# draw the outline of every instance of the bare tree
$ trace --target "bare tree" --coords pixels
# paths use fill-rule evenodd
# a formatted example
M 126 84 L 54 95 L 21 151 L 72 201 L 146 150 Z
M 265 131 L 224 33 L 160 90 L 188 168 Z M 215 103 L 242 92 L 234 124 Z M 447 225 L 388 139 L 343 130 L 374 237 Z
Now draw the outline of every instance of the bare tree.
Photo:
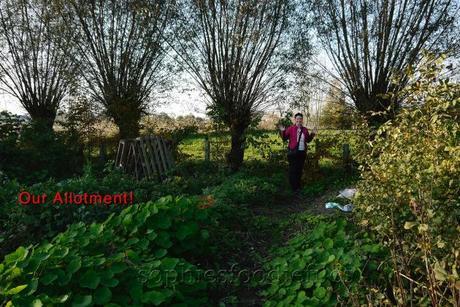
M 52 129 L 60 103 L 71 87 L 74 73 L 76 68 L 68 55 L 72 53 L 72 45 L 69 39 L 61 33 L 62 22 L 52 9 L 51 2 L 46 0 L 1 0 L 0 5 L 0 38 L 2 45 L 0 52 L 0 83 L 1 89 L 17 98 L 25 109 L 30 115 L 33 121 L 42 123 L 46 129 Z M 66 55 L 62 50 L 67 49 Z
M 131 138 L 139 135 L 139 122 L 141 117 L 145 112 L 150 101 L 152 92 L 155 86 L 163 84 L 166 76 L 164 72 L 164 33 L 169 21 L 171 5 L 169 1 L 155 0 L 70 0 L 63 14 L 66 20 L 70 31 L 78 34 L 78 39 L 74 40 L 79 53 L 78 60 L 82 69 L 82 74 L 94 99 L 99 102 L 105 107 L 107 115 L 111 117 L 119 128 L 121 138 Z
M 376 1 L 360 0 L 328 0 L 324 1 L 314 0 L 313 5 L 314 11 L 313 18 L 317 27 L 320 39 L 354 102 L 357 109 L 368 118 L 372 124 L 378 124 L 393 116 L 400 105 L 400 101 L 396 101 L 389 93 L 396 92 L 405 87 L 409 81 L 405 71 L 411 67 L 416 66 L 420 60 L 423 49 L 439 52 L 447 52 L 456 46 L 455 35 L 451 28 L 458 9 L 452 0 L 428 0 L 424 1 L 408 0 L 380 0 Z
M 279 79 L 280 68 L 274 60 L 279 49 L 282 36 L 287 26 L 288 1 L 284 0 L 216 1 L 197 0 L 181 2 L 178 7 L 178 14 L 175 25 L 175 35 L 179 38 L 173 46 L 179 57 L 179 60 L 206 93 L 209 99 L 207 109 L 211 118 L 228 126 L 231 134 L 231 149 L 228 155 L 228 164 L 234 170 L 238 169 L 242 164 L 244 156 L 245 132 L 256 114 L 263 106 L 271 90 Z

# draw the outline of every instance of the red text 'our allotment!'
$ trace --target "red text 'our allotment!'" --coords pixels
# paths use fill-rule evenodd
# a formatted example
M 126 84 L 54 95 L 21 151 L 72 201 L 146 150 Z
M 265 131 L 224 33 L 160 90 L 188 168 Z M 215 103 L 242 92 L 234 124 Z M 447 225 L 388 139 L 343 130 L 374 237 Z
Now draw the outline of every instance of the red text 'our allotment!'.
M 81 205 L 91 205 L 104 204 L 108 205 L 113 204 L 129 205 L 133 204 L 134 198 L 134 193 L 132 192 L 126 192 L 115 194 L 82 193 L 66 192 L 56 192 L 52 197 L 52 204 L 64 205 L 68 204 Z M 47 194 L 36 195 L 26 191 L 23 191 L 18 194 L 18 202 L 23 205 L 34 205 L 43 204 L 50 201 Z

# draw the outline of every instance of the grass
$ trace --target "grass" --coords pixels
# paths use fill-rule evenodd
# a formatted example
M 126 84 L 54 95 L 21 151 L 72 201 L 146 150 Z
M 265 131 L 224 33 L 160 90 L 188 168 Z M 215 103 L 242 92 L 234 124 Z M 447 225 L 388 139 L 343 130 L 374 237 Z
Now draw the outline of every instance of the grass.
M 277 132 L 273 131 L 264 132 L 259 131 L 248 134 L 244 160 L 246 161 L 255 160 L 266 160 L 270 155 L 282 153 L 287 147 L 287 142 L 283 142 Z M 353 136 L 351 131 L 345 131 L 323 130 L 318 133 L 317 139 L 328 147 L 328 154 L 335 159 L 340 158 L 342 154 L 342 144 L 346 142 L 350 144 L 352 151 L 354 146 Z M 205 155 L 204 151 L 205 141 L 205 134 L 197 134 L 187 138 L 180 144 L 179 149 L 181 153 L 185 155 L 188 159 L 199 160 L 204 160 Z M 223 160 L 225 153 L 229 151 L 230 147 L 230 134 L 228 132 L 218 135 L 214 134 L 209 136 L 211 153 L 211 160 Z M 315 142 L 308 143 L 308 152 L 315 152 Z
M 264 151 L 267 147 L 264 145 L 269 144 L 272 151 L 280 150 L 284 147 L 281 139 L 275 132 L 268 132 L 264 138 L 251 136 L 249 137 L 254 140 L 253 142 L 249 141 L 245 153 L 245 160 L 264 160 Z M 189 137 L 180 144 L 179 149 L 181 153 L 186 155 L 189 159 L 204 160 L 204 156 L 205 136 L 200 134 Z M 210 146 L 211 160 L 218 160 L 223 159 L 223 154 L 229 151 L 230 147 L 230 135 L 226 133 L 220 136 L 209 136 Z

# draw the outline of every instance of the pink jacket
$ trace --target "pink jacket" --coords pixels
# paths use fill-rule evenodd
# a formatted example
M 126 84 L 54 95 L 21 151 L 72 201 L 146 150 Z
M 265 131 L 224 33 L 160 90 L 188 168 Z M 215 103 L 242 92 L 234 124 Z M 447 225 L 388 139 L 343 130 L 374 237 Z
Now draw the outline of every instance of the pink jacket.
M 291 149 L 295 149 L 297 145 L 297 138 L 298 140 L 297 131 L 297 127 L 296 125 L 292 125 L 287 128 L 282 132 L 281 131 L 281 135 L 284 140 L 289 139 L 289 143 L 288 147 Z M 315 135 L 314 133 L 309 133 L 307 128 L 302 126 L 302 132 L 305 136 L 305 142 L 307 143 L 311 142 Z M 307 147 L 305 143 L 305 145 L 305 150 Z

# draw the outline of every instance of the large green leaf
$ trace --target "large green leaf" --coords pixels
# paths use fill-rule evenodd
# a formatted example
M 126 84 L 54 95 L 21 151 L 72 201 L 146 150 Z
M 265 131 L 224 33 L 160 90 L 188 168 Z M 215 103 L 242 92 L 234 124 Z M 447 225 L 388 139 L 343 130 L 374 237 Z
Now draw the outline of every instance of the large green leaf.
M 109 303 L 112 297 L 112 293 L 109 288 L 105 287 L 101 287 L 103 288 L 98 288 L 95 292 L 95 297 L 94 302 L 95 304 L 99 304 L 101 305 Z
M 156 306 L 157 306 L 163 303 L 167 298 L 162 292 L 156 291 L 150 291 L 145 293 L 144 294 L 142 300 L 143 303 L 147 303 L 148 304 L 150 303 Z
M 53 250 L 52 255 L 53 253 L 53 256 L 60 259 L 65 257 L 68 253 L 69 252 L 69 248 L 65 247 L 60 247 L 56 246 Z
M 102 224 L 98 224 L 94 223 L 89 226 L 89 231 L 91 235 L 96 236 L 100 235 L 104 228 L 104 225 Z
M 158 249 L 154 252 L 155 256 L 155 257 L 160 258 L 164 257 L 167 253 L 167 250 L 165 249 Z
M 10 264 L 14 262 L 24 260 L 27 256 L 29 251 L 23 247 L 21 245 L 20 247 L 16 249 L 16 251 L 12 253 L 5 256 L 5 262 L 6 264 Z
M 129 293 L 135 304 L 136 303 L 141 302 L 143 295 L 143 287 L 141 283 L 139 282 L 135 282 L 130 286 Z
M 48 272 L 44 274 L 45 275 L 38 280 L 42 283 L 42 284 L 47 285 L 51 284 L 54 280 L 56 280 L 58 276 L 54 273 L 52 272 Z
M 74 258 L 67 266 L 67 272 L 71 273 L 72 274 L 78 271 L 81 267 L 81 259 L 79 258 Z
M 9 290 L 8 290 L 7 294 L 9 295 L 13 295 L 17 294 L 26 288 L 29 285 L 21 285 L 17 286 Z
M 95 272 L 95 271 L 91 269 L 89 270 L 83 274 L 80 280 L 80 286 L 92 289 L 96 289 L 99 284 L 101 279 L 97 272 Z
M 162 268 L 166 270 L 173 270 L 179 262 L 179 259 L 175 258 L 164 258 L 162 261 Z
M 315 297 L 318 297 L 316 298 L 321 299 L 325 297 L 327 293 L 326 289 L 323 287 L 319 287 L 315 289 L 313 293 Z
M 165 214 L 161 214 L 163 215 L 157 215 L 154 220 L 155 226 L 160 229 L 167 229 L 171 226 L 172 222 L 171 223 L 171 218 Z
M 85 307 L 91 305 L 92 301 L 92 296 L 90 295 L 83 295 L 85 296 L 80 295 L 76 295 L 72 303 L 72 307 Z
M 161 232 L 160 232 L 155 240 L 156 243 L 160 246 L 166 249 L 171 247 L 172 245 L 172 243 L 170 239 L 170 235 L 167 232 L 163 231 Z
M 190 223 L 181 224 L 178 229 L 177 234 L 178 239 L 182 240 L 189 236 L 198 231 L 199 227 L 198 227 L 197 223 L 193 222 L 188 222 Z
M 37 289 L 38 285 L 38 280 L 37 278 L 33 278 L 32 281 L 31 279 L 26 290 L 24 294 L 23 292 L 23 295 L 30 295 L 34 293 Z
M 114 263 L 111 265 L 109 270 L 113 273 L 116 274 L 120 273 L 127 269 L 127 265 L 124 263 L 116 262 L 118 263 Z
M 43 304 L 40 299 L 35 299 L 33 302 L 32 300 L 31 307 L 42 307 L 43 305 Z
M 101 284 L 108 287 L 115 287 L 119 284 L 119 280 L 118 280 L 114 278 L 107 278 L 109 279 L 105 279 L 101 281 Z

